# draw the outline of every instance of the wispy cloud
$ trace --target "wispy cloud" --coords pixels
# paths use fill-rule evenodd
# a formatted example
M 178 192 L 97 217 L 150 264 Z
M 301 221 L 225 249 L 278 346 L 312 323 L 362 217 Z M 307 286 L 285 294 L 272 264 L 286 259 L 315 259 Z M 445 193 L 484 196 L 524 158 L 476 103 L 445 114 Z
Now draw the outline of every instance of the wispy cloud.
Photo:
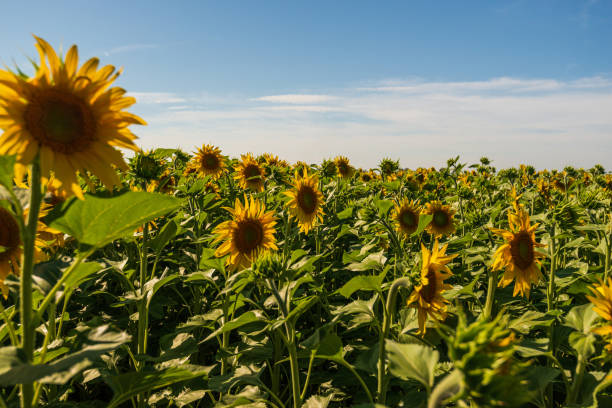
M 228 154 L 235 156 L 246 151 L 260 152 L 271 151 L 289 160 L 304 160 L 317 162 L 326 157 L 343 154 L 362 167 L 374 167 L 381 158 L 388 156 L 399 158 L 403 166 L 440 165 L 449 157 L 459 154 L 467 161 L 475 161 L 483 155 L 489 156 L 500 166 L 514 165 L 523 162 L 542 167 L 561 167 L 566 165 L 589 166 L 599 162 L 607 167 L 612 166 L 612 145 L 609 141 L 612 132 L 612 79 L 604 77 L 593 77 L 574 80 L 497 78 L 486 81 L 461 82 L 383 81 L 364 87 L 354 87 L 318 94 L 296 94 L 235 98 L 232 103 L 200 105 L 195 98 L 165 94 L 149 94 L 148 101 L 184 99 L 175 106 L 152 102 L 142 105 L 141 112 L 150 125 L 140 132 L 145 147 L 178 145 L 188 150 L 204 142 L 216 143 Z
M 138 103 L 147 104 L 168 104 L 183 103 L 187 100 L 172 93 L 148 92 L 134 92 L 130 94 L 130 95 L 136 98 Z
M 129 52 L 138 51 L 136 50 L 153 49 L 159 46 L 156 44 L 129 44 L 127 45 L 118 46 L 102 52 L 103 55 L 108 56 L 115 54 Z
M 277 103 L 300 104 L 312 104 L 328 102 L 338 98 L 333 96 L 328 95 L 306 94 L 284 94 L 282 95 L 274 95 L 266 96 L 255 98 L 252 100 L 259 101 Z

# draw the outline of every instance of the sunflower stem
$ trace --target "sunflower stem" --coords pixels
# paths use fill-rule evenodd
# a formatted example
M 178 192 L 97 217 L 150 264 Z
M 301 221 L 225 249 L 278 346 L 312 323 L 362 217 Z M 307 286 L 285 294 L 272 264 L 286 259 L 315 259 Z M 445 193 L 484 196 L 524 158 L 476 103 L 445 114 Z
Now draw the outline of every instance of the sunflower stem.
M 35 344 L 35 333 L 33 329 L 32 312 L 33 307 L 32 292 L 32 276 L 34 267 L 35 255 L 35 239 L 37 230 L 38 216 L 42 199 L 41 184 L 41 177 L 39 159 L 38 154 L 32 163 L 32 176 L 30 196 L 30 202 L 27 227 L 22 232 L 23 252 L 22 269 L 20 279 L 20 311 L 22 334 L 22 347 L 24 354 L 26 364 L 32 364 Z M 31 408 L 33 400 L 34 387 L 32 382 L 21 384 L 21 408 Z
M 412 286 L 411 281 L 408 277 L 402 277 L 394 281 L 388 293 L 386 303 L 383 310 L 383 323 L 379 340 L 379 357 L 377 383 L 377 403 L 385 405 L 387 383 L 385 377 L 385 367 L 386 359 L 385 340 L 389 333 L 393 318 L 393 313 L 398 290 L 402 287 L 409 289 Z
M 490 268 L 488 275 L 488 283 L 486 301 L 483 313 L 483 320 L 490 320 L 493 308 L 494 302 L 494 298 L 496 287 L 496 272 Z

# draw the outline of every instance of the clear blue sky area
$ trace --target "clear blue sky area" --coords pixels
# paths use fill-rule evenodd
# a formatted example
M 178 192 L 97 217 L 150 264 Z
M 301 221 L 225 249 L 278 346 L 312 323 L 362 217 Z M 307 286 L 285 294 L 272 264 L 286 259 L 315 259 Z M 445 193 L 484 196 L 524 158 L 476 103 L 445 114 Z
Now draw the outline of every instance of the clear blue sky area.
M 504 76 L 566 79 L 612 73 L 612 1 L 606 1 L 379 1 L 60 1 L 31 2 L 2 1 L 3 23 L 0 27 L 0 57 L 6 62 L 24 55 L 34 55 L 32 33 L 42 36 L 55 45 L 78 43 L 83 54 L 111 54 L 103 60 L 126 67 L 125 78 L 131 89 L 180 92 L 203 88 L 211 92 L 283 92 L 300 88 L 317 88 L 384 78 L 420 77 L 434 80 L 465 81 Z
M 473 160 L 487 154 L 503 165 L 538 159 L 550 166 L 608 161 L 612 165 L 611 121 L 612 92 L 612 0 L 508 1 L 55 1 L 2 1 L 2 24 L 0 28 L 0 63 L 27 66 L 26 56 L 37 57 L 32 34 L 40 35 L 57 48 L 78 44 L 81 58 L 99 56 L 102 62 L 124 67 L 124 73 L 117 83 L 137 96 L 139 103 L 134 110 L 150 122 L 140 133 L 143 147 L 179 145 L 187 150 L 207 141 L 216 144 L 233 156 L 248 150 L 273 150 L 291 160 L 307 157 L 313 161 L 343 152 L 364 166 L 374 165 L 387 152 L 396 152 L 411 163 L 437 164 L 458 152 Z M 527 155 L 504 144 L 507 139 L 536 140 Z M 422 143 L 402 149 L 401 142 L 421 140 L 424 134 L 438 147 Z M 368 147 L 369 135 L 377 135 L 377 148 Z M 556 154 L 543 154 L 553 140 Z M 328 150 L 309 147 L 325 140 Z

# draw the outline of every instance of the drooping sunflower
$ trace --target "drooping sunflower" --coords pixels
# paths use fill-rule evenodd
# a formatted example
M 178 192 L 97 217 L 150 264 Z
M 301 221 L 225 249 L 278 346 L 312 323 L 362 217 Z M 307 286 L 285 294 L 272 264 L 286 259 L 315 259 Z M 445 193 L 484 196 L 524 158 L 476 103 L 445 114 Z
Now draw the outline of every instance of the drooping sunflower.
M 431 221 L 426 228 L 428 232 L 437 236 L 452 234 L 455 230 L 454 220 L 453 219 L 455 212 L 450 206 L 444 205 L 439 201 L 432 201 L 426 205 L 423 214 L 429 214 L 433 216 Z
M 220 199 L 221 198 L 220 193 L 220 189 L 218 185 L 214 182 L 209 181 L 205 186 L 203 191 L 207 194 L 214 194 L 216 199 Z
M 290 199 L 287 204 L 291 213 L 297 220 L 301 231 L 307 234 L 317 221 L 322 221 L 323 209 L 322 211 L 323 195 L 318 188 L 318 177 L 314 175 L 309 176 L 307 170 L 304 169 L 303 177 L 296 171 L 292 190 L 284 192 Z
M 4 283 L 7 276 L 12 273 L 18 276 L 20 269 L 20 265 L 23 249 L 20 233 L 19 225 L 12 214 L 6 209 L 0 206 L 0 291 L 6 299 L 8 295 L 8 288 Z M 35 263 L 45 260 L 45 254 L 40 250 L 48 245 L 43 238 L 54 239 L 58 237 L 59 231 L 52 230 L 38 220 L 37 229 L 37 234 L 35 239 L 34 256 Z M 47 214 L 44 207 L 40 214 L 43 216 Z M 27 209 L 23 212 L 26 219 L 27 219 L 28 212 Z
M 209 144 L 206 144 L 197 149 L 191 165 L 202 177 L 210 176 L 215 180 L 219 179 L 222 175 L 226 168 L 224 159 L 219 148 Z
M 508 213 L 509 225 L 509 230 L 495 228 L 491 228 L 491 231 L 503 237 L 506 242 L 497 249 L 494 255 L 494 260 L 492 266 L 493 270 L 498 270 L 505 269 L 504 274 L 498 285 L 506 288 L 514 279 L 515 283 L 513 296 L 520 294 L 527 297 L 529 296 L 531 284 L 537 284 L 542 277 L 539 267 L 540 263 L 538 259 L 545 256 L 535 248 L 546 246 L 535 241 L 535 230 L 539 224 L 530 225 L 529 217 L 526 211 L 520 206 L 517 213 Z
M 417 308 L 418 322 L 419 328 L 418 333 L 424 335 L 426 331 L 426 323 L 428 316 L 438 321 L 443 321 L 447 315 L 447 308 L 446 304 L 450 302 L 441 296 L 444 291 L 450 289 L 452 286 L 443 282 L 453 274 L 446 265 L 457 255 L 446 255 L 447 244 L 439 248 L 438 240 L 435 240 L 432 253 L 422 244 L 422 265 L 420 283 L 413 291 L 407 301 L 408 306 Z
M 353 167 L 351 166 L 348 158 L 344 156 L 337 156 L 334 160 L 335 163 L 339 174 L 342 178 L 349 178 L 353 175 L 354 171 Z
M 598 285 L 590 288 L 590 289 L 594 296 L 587 296 L 587 298 L 594 306 L 594 311 L 606 321 L 606 325 L 605 325 L 592 329 L 593 332 L 600 335 L 605 338 L 608 342 L 606 349 L 612 352 L 612 278 L 609 278 L 607 284 L 601 280 Z
M 262 192 L 264 189 L 265 171 L 253 157 L 251 153 L 241 155 L 241 160 L 236 169 L 236 174 L 234 177 L 239 183 L 240 187 L 244 189 L 248 188 L 255 191 Z
M 417 230 L 419 222 L 420 208 L 414 200 L 410 201 L 407 199 L 403 199 L 400 203 L 396 204 L 392 214 L 392 217 L 395 222 L 398 232 L 402 234 L 409 235 Z
M 63 190 L 83 199 L 83 193 L 75 173 L 89 171 L 97 176 L 109 188 L 121 184 L 114 168 L 128 169 L 122 154 L 116 147 L 139 151 L 133 141 L 137 138 L 127 127 L 133 124 L 146 125 L 141 118 L 124 110 L 136 102 L 134 98 L 125 96 L 125 90 L 110 86 L 121 72 L 109 65 L 98 69 L 99 62 L 97 58 L 88 59 L 78 70 L 78 51 L 74 44 L 68 51 L 63 61 L 45 40 L 35 37 L 40 60 L 35 76 L 28 79 L 11 72 L 0 70 L 0 127 L 4 132 L 0 139 L 0 154 L 17 155 L 15 174 L 18 179 L 23 179 L 28 164 L 39 154 L 42 177 L 47 179 L 53 171 Z
M 223 207 L 232 214 L 233 218 L 218 225 L 213 232 L 216 234 L 215 243 L 224 241 L 215 252 L 215 256 L 220 257 L 230 254 L 225 263 L 233 270 L 249 267 L 256 258 L 265 251 L 278 249 L 276 245 L 276 240 L 274 236 L 276 220 L 273 211 L 265 212 L 265 205 L 258 200 L 250 199 L 244 196 L 244 206 L 237 198 L 234 207 Z

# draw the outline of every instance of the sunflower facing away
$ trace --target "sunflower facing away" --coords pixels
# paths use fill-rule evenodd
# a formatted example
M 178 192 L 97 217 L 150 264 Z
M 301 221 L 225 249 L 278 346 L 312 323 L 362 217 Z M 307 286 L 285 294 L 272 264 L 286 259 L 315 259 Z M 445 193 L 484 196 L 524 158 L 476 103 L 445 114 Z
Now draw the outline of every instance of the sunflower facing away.
M 291 213 L 297 219 L 301 231 L 307 234 L 317 221 L 322 221 L 323 209 L 322 211 L 323 196 L 318 187 L 318 177 L 314 175 L 309 176 L 305 168 L 302 178 L 296 170 L 293 189 L 284 193 L 291 198 L 287 204 Z
M 244 189 L 248 188 L 255 191 L 262 192 L 264 189 L 264 184 L 265 174 L 264 170 L 257 161 L 253 158 L 252 154 L 249 153 L 241 156 L 241 160 L 236 169 L 236 174 L 234 177 L 239 183 L 240 187 Z
M 354 172 L 353 168 L 350 164 L 348 158 L 343 156 L 337 156 L 334 160 L 335 163 L 337 168 L 338 174 L 343 178 L 348 178 L 352 176 Z
M 437 240 L 435 240 L 432 253 L 422 244 L 422 266 L 420 283 L 413 291 L 407 301 L 408 306 L 417 307 L 419 329 L 418 333 L 424 335 L 426 331 L 426 323 L 428 316 L 438 321 L 443 321 L 447 315 L 446 311 L 447 309 L 446 303 L 450 303 L 441 295 L 445 290 L 451 289 L 451 285 L 443 283 L 453 274 L 446 265 L 457 255 L 445 255 L 447 244 L 440 248 Z
M 38 70 L 33 78 L 25 79 L 11 72 L 0 70 L 0 127 L 4 132 L 0 139 L 0 154 L 17 155 L 15 174 L 18 179 L 23 179 L 27 166 L 39 153 L 42 176 L 46 179 L 53 171 L 63 190 L 83 198 L 83 194 L 75 173 L 93 172 L 108 188 L 121 184 L 114 168 L 128 169 L 122 154 L 116 147 L 137 151 L 138 147 L 132 142 L 137 138 L 127 127 L 133 124 L 147 124 L 139 117 L 123 110 L 135 103 L 135 98 L 125 96 L 126 91 L 117 87 L 108 88 L 119 75 L 111 65 L 98 68 L 99 62 L 97 58 L 88 59 L 77 71 L 78 54 L 76 45 L 71 47 L 62 61 L 45 40 L 35 37 L 40 59 Z
M 523 296 L 529 297 L 531 284 L 537 284 L 542 277 L 539 266 L 540 263 L 538 259 L 545 256 L 535 248 L 546 246 L 535 241 L 535 230 L 539 224 L 530 225 L 529 216 L 521 207 L 518 207 L 518 213 L 508 213 L 509 225 L 509 230 L 495 228 L 491 228 L 491 231 L 503 237 L 506 242 L 496 250 L 492 267 L 494 271 L 505 268 L 504 274 L 498 286 L 506 287 L 515 279 L 513 297 L 519 293 Z
M 0 290 L 5 298 L 8 296 L 8 288 L 4 283 L 7 276 L 12 273 L 18 276 L 20 268 L 20 264 L 23 251 L 19 227 L 18 223 L 13 216 L 7 209 L 0 207 Z M 60 244 L 54 240 L 63 240 L 63 235 L 57 231 L 49 228 L 40 221 L 38 221 L 36 239 L 35 237 L 34 258 L 35 262 L 42 262 L 45 258 L 45 254 L 40 250 L 50 245 Z M 48 213 L 48 209 L 44 206 L 39 216 L 43 217 Z M 23 216 L 27 219 L 28 212 L 26 208 Z
M 210 176 L 215 180 L 219 179 L 222 175 L 226 168 L 223 156 L 221 154 L 221 150 L 217 147 L 207 144 L 198 149 L 190 165 L 196 171 L 203 177 Z
M 393 212 L 392 217 L 395 222 L 398 232 L 402 234 L 409 235 L 417 230 L 419 222 L 420 209 L 415 201 L 409 201 L 408 199 L 404 199 L 396 205 Z
M 230 254 L 225 263 L 233 270 L 249 267 L 256 258 L 264 251 L 278 249 L 274 235 L 276 222 L 273 211 L 265 212 L 265 205 L 258 200 L 250 199 L 244 196 L 244 205 L 236 198 L 235 208 L 223 207 L 232 214 L 233 219 L 223 222 L 214 229 L 216 236 L 214 243 L 224 241 L 215 252 L 215 256 L 221 257 Z
M 450 208 L 450 206 L 443 205 L 440 201 L 432 201 L 426 205 L 423 214 L 429 214 L 433 216 L 432 220 L 426 228 L 428 232 L 437 236 L 452 234 L 455 230 L 453 219 L 455 211 Z

